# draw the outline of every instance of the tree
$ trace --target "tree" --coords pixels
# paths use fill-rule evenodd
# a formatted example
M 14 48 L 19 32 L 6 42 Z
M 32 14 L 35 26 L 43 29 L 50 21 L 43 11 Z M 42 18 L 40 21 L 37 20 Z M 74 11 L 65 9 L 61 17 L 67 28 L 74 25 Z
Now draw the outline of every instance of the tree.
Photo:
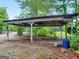
M 8 15 L 6 9 L 7 8 L 1 7 L 0 8 L 0 33 L 2 33 L 4 26 L 3 21 L 8 19 Z
M 26 17 L 32 17 L 41 16 L 45 16 L 53 14 L 52 12 L 54 8 L 54 0 L 16 0 L 20 6 L 20 7 L 23 11 L 23 15 L 24 13 Z
M 20 6 L 21 10 L 22 8 L 22 13 L 19 15 L 23 15 L 24 18 L 32 17 L 43 16 L 52 15 L 53 8 L 54 4 L 54 0 L 16 0 Z M 35 30 L 39 30 L 43 31 L 42 28 L 40 29 L 33 27 L 35 28 L 34 31 L 35 35 L 37 31 Z M 48 27 L 48 29 L 49 29 L 49 28 Z
M 72 6 L 76 5 L 73 3 L 77 0 L 16 0 L 20 6 L 21 9 L 23 10 L 22 13 L 23 14 L 25 18 L 31 17 L 42 16 L 52 15 L 55 13 L 53 12 L 57 12 L 54 14 L 69 14 L 70 12 L 70 11 L 68 11 L 70 8 L 73 8 L 72 11 L 73 10 L 72 12 L 71 10 L 71 13 L 74 13 L 74 11 L 73 9 L 74 9 L 74 7 Z M 66 24 L 65 32 L 66 32 L 65 36 L 67 37 L 67 26 Z M 51 28 L 50 27 L 50 29 L 51 29 Z

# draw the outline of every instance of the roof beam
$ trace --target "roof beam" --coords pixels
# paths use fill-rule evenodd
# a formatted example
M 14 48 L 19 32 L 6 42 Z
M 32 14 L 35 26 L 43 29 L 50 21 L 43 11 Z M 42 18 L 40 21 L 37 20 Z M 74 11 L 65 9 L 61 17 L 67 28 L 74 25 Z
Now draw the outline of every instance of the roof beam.
M 24 20 L 18 21 L 20 20 L 16 21 L 12 21 L 6 23 L 26 23 L 37 22 L 50 21 L 59 21 L 63 20 L 63 17 L 58 17 L 56 18 L 48 18 L 36 19 L 28 20 Z

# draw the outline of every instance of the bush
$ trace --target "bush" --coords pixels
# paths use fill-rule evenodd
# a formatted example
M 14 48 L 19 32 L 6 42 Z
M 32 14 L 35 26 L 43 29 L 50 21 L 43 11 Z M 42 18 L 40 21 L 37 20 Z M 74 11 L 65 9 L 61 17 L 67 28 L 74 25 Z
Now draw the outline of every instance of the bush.
M 38 28 L 40 29 L 36 28 L 32 31 L 34 32 L 34 36 L 47 36 L 48 32 L 49 34 L 48 28 Z
M 71 48 L 74 50 L 79 50 L 79 36 L 78 35 L 79 33 L 72 35 L 70 40 L 71 44 L 70 42 L 71 45 Z
M 36 28 L 33 30 L 34 34 L 33 32 L 34 36 L 51 36 L 55 34 L 53 30 L 48 27 L 39 27 L 41 28 Z
M 23 27 L 18 26 L 17 29 L 17 33 L 19 36 L 23 35 L 23 29 L 24 31 Z

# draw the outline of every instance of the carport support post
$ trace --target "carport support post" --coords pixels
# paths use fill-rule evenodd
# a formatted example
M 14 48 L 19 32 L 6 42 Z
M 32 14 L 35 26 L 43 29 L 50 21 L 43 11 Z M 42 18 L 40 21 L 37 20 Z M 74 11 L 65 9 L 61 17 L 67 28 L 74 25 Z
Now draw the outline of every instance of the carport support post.
M 33 43 L 33 23 L 30 23 L 31 27 L 31 43 Z
M 60 26 L 61 34 L 61 40 L 62 38 L 62 30 L 63 26 Z
M 9 30 L 8 23 L 6 29 L 7 27 L 7 40 L 9 40 Z
M 71 25 L 71 34 L 73 34 L 73 20 L 72 18 Z
M 65 37 L 67 40 L 67 23 L 65 26 Z

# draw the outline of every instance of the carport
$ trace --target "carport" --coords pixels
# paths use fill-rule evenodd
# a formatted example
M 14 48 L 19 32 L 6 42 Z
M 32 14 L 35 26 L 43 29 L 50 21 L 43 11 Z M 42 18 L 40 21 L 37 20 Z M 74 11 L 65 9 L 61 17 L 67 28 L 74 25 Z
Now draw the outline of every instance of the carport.
M 33 42 L 33 31 L 32 33 L 33 27 L 37 27 L 42 26 L 42 27 L 47 26 L 61 26 L 65 25 L 69 22 L 70 22 L 72 26 L 70 27 L 73 28 L 73 20 L 79 15 L 77 14 L 67 14 L 65 15 L 60 15 L 46 16 L 38 17 L 28 18 L 16 19 L 4 21 L 6 24 L 7 22 L 7 36 L 9 36 L 9 35 L 8 31 L 9 33 L 8 29 L 8 25 L 14 25 L 27 27 L 27 26 L 31 27 L 31 31 L 30 40 L 32 44 Z M 67 26 L 65 26 L 65 36 L 67 39 Z

